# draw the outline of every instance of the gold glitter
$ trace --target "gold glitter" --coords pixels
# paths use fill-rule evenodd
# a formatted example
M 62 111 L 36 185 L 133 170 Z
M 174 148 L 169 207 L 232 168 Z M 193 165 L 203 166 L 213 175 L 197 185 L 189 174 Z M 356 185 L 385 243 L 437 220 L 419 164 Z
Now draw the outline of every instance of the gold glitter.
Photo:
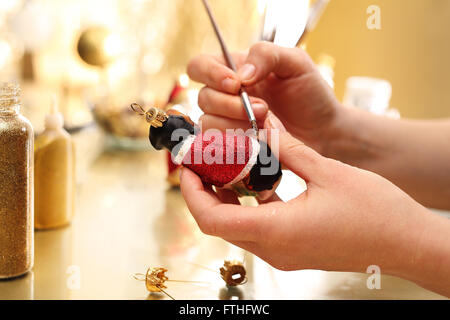
M 31 269 L 33 262 L 33 155 L 33 132 L 30 122 L 18 113 L 19 106 L 18 101 L 19 89 L 17 85 L 3 83 L 0 87 L 0 278 L 11 278 L 25 273 Z

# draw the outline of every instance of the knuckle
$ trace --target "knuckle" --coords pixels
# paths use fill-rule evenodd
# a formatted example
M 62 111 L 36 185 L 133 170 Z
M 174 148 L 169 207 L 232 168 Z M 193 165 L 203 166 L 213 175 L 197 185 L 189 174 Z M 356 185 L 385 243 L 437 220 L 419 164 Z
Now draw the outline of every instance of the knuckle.
M 267 42 L 262 41 L 255 44 L 251 47 L 250 52 L 253 53 L 265 55 L 268 53 L 270 53 L 272 49 L 272 45 L 271 44 Z
M 193 77 L 198 68 L 199 56 L 192 58 L 189 62 L 187 66 L 187 72 L 190 77 Z
M 229 75 L 226 69 L 225 70 L 223 65 L 217 64 L 217 68 L 212 68 L 214 67 L 208 68 L 207 74 L 208 72 L 208 76 L 209 82 L 211 84 L 212 88 L 220 88 L 221 86 L 222 81 L 226 79 Z
M 202 233 L 209 235 L 212 235 L 214 230 L 213 231 L 213 227 L 210 221 L 210 219 L 201 219 L 197 221 L 199 227 Z
M 210 117 L 208 114 L 203 114 L 199 119 L 198 124 L 203 132 L 211 128 L 212 126 L 211 122 L 210 121 L 211 118 Z
M 274 45 L 272 43 L 266 42 L 257 42 L 250 50 L 250 55 L 257 56 L 263 59 L 264 60 L 271 62 L 270 60 L 274 60 L 272 61 L 273 63 L 271 64 L 275 64 L 277 57 L 276 53 L 275 55 L 274 53 L 276 49 Z
M 313 164 L 317 164 L 318 163 L 320 159 L 315 151 L 314 151 L 303 143 L 298 141 L 293 140 L 288 142 L 287 142 L 285 146 L 287 155 L 288 154 L 290 154 L 294 155 L 300 159 L 309 161 L 309 162 Z
M 209 231 L 208 233 L 209 229 L 206 228 L 204 224 L 200 223 L 198 225 L 200 230 L 203 234 L 210 235 Z

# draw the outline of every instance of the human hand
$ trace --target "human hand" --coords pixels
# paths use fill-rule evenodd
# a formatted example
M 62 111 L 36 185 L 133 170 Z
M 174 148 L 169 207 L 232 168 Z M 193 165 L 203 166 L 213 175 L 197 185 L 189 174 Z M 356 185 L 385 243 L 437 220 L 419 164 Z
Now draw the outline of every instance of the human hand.
M 199 177 L 184 167 L 181 176 L 181 190 L 188 206 L 202 231 L 207 234 L 220 237 L 255 254 L 275 267 L 284 270 L 311 269 L 364 272 L 369 265 L 378 265 L 383 273 L 408 277 L 404 270 L 411 269 L 410 263 L 420 263 L 419 243 L 429 223 L 430 219 L 426 209 L 419 205 L 406 194 L 387 180 L 373 173 L 353 167 L 337 161 L 323 157 L 286 132 L 277 118 L 270 113 L 265 122 L 265 127 L 279 129 L 279 159 L 282 164 L 305 180 L 307 184 L 307 190 L 296 198 L 288 202 L 276 201 L 261 204 L 257 207 L 241 207 L 237 198 L 231 191 L 218 189 L 216 194 L 210 187 L 203 185 Z M 271 130 L 270 137 L 278 131 Z M 268 139 L 269 144 L 274 139 Z
M 202 129 L 215 128 L 223 129 L 232 128 L 248 128 L 249 124 L 240 98 L 237 94 L 242 84 L 250 94 L 255 116 L 261 126 L 269 109 L 284 123 L 288 131 L 294 136 L 320 152 L 327 147 L 323 144 L 330 142 L 330 136 L 334 134 L 334 124 L 339 107 L 339 103 L 335 97 L 333 91 L 323 79 L 311 59 L 302 49 L 294 48 L 283 48 L 267 42 L 260 42 L 251 47 L 248 54 L 235 54 L 234 57 L 238 70 L 237 74 L 227 67 L 222 57 L 209 55 L 201 55 L 195 58 L 189 63 L 188 72 L 191 79 L 205 84 L 199 95 L 199 105 L 205 113 L 201 119 Z

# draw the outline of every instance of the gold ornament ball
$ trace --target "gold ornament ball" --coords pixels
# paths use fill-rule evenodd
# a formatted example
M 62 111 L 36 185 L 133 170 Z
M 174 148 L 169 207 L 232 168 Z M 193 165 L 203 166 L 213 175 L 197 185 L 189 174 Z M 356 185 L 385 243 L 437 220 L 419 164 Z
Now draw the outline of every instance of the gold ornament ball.
M 100 67 L 102 68 L 114 60 L 116 54 L 114 46 L 114 41 L 116 40 L 112 34 L 107 28 L 99 26 L 94 26 L 86 29 L 79 36 L 77 44 L 77 51 L 81 59 L 86 63 L 92 66 Z

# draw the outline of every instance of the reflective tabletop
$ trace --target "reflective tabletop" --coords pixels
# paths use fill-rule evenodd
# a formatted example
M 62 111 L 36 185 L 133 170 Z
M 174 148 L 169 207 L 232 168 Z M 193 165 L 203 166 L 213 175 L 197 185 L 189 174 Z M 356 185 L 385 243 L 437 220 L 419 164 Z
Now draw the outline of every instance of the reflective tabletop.
M 92 165 L 82 184 L 78 187 L 75 218 L 70 226 L 60 229 L 35 232 L 35 264 L 32 272 L 20 278 L 0 282 L 0 299 L 170 299 L 166 294 L 147 292 L 144 282 L 133 278 L 134 273 L 144 273 L 148 267 L 166 267 L 169 279 L 182 281 L 166 282 L 168 292 L 174 299 L 440 299 L 445 298 L 404 280 L 389 276 L 381 276 L 381 289 L 368 289 L 367 280 L 370 274 L 347 273 L 308 270 L 285 272 L 276 270 L 258 258 L 219 239 L 202 234 L 189 212 L 179 190 L 170 188 L 166 181 L 165 153 L 148 150 L 136 152 L 117 151 L 104 153 Z M 226 259 L 235 259 L 243 261 L 247 271 L 248 282 L 238 287 L 227 288 L 218 271 Z

